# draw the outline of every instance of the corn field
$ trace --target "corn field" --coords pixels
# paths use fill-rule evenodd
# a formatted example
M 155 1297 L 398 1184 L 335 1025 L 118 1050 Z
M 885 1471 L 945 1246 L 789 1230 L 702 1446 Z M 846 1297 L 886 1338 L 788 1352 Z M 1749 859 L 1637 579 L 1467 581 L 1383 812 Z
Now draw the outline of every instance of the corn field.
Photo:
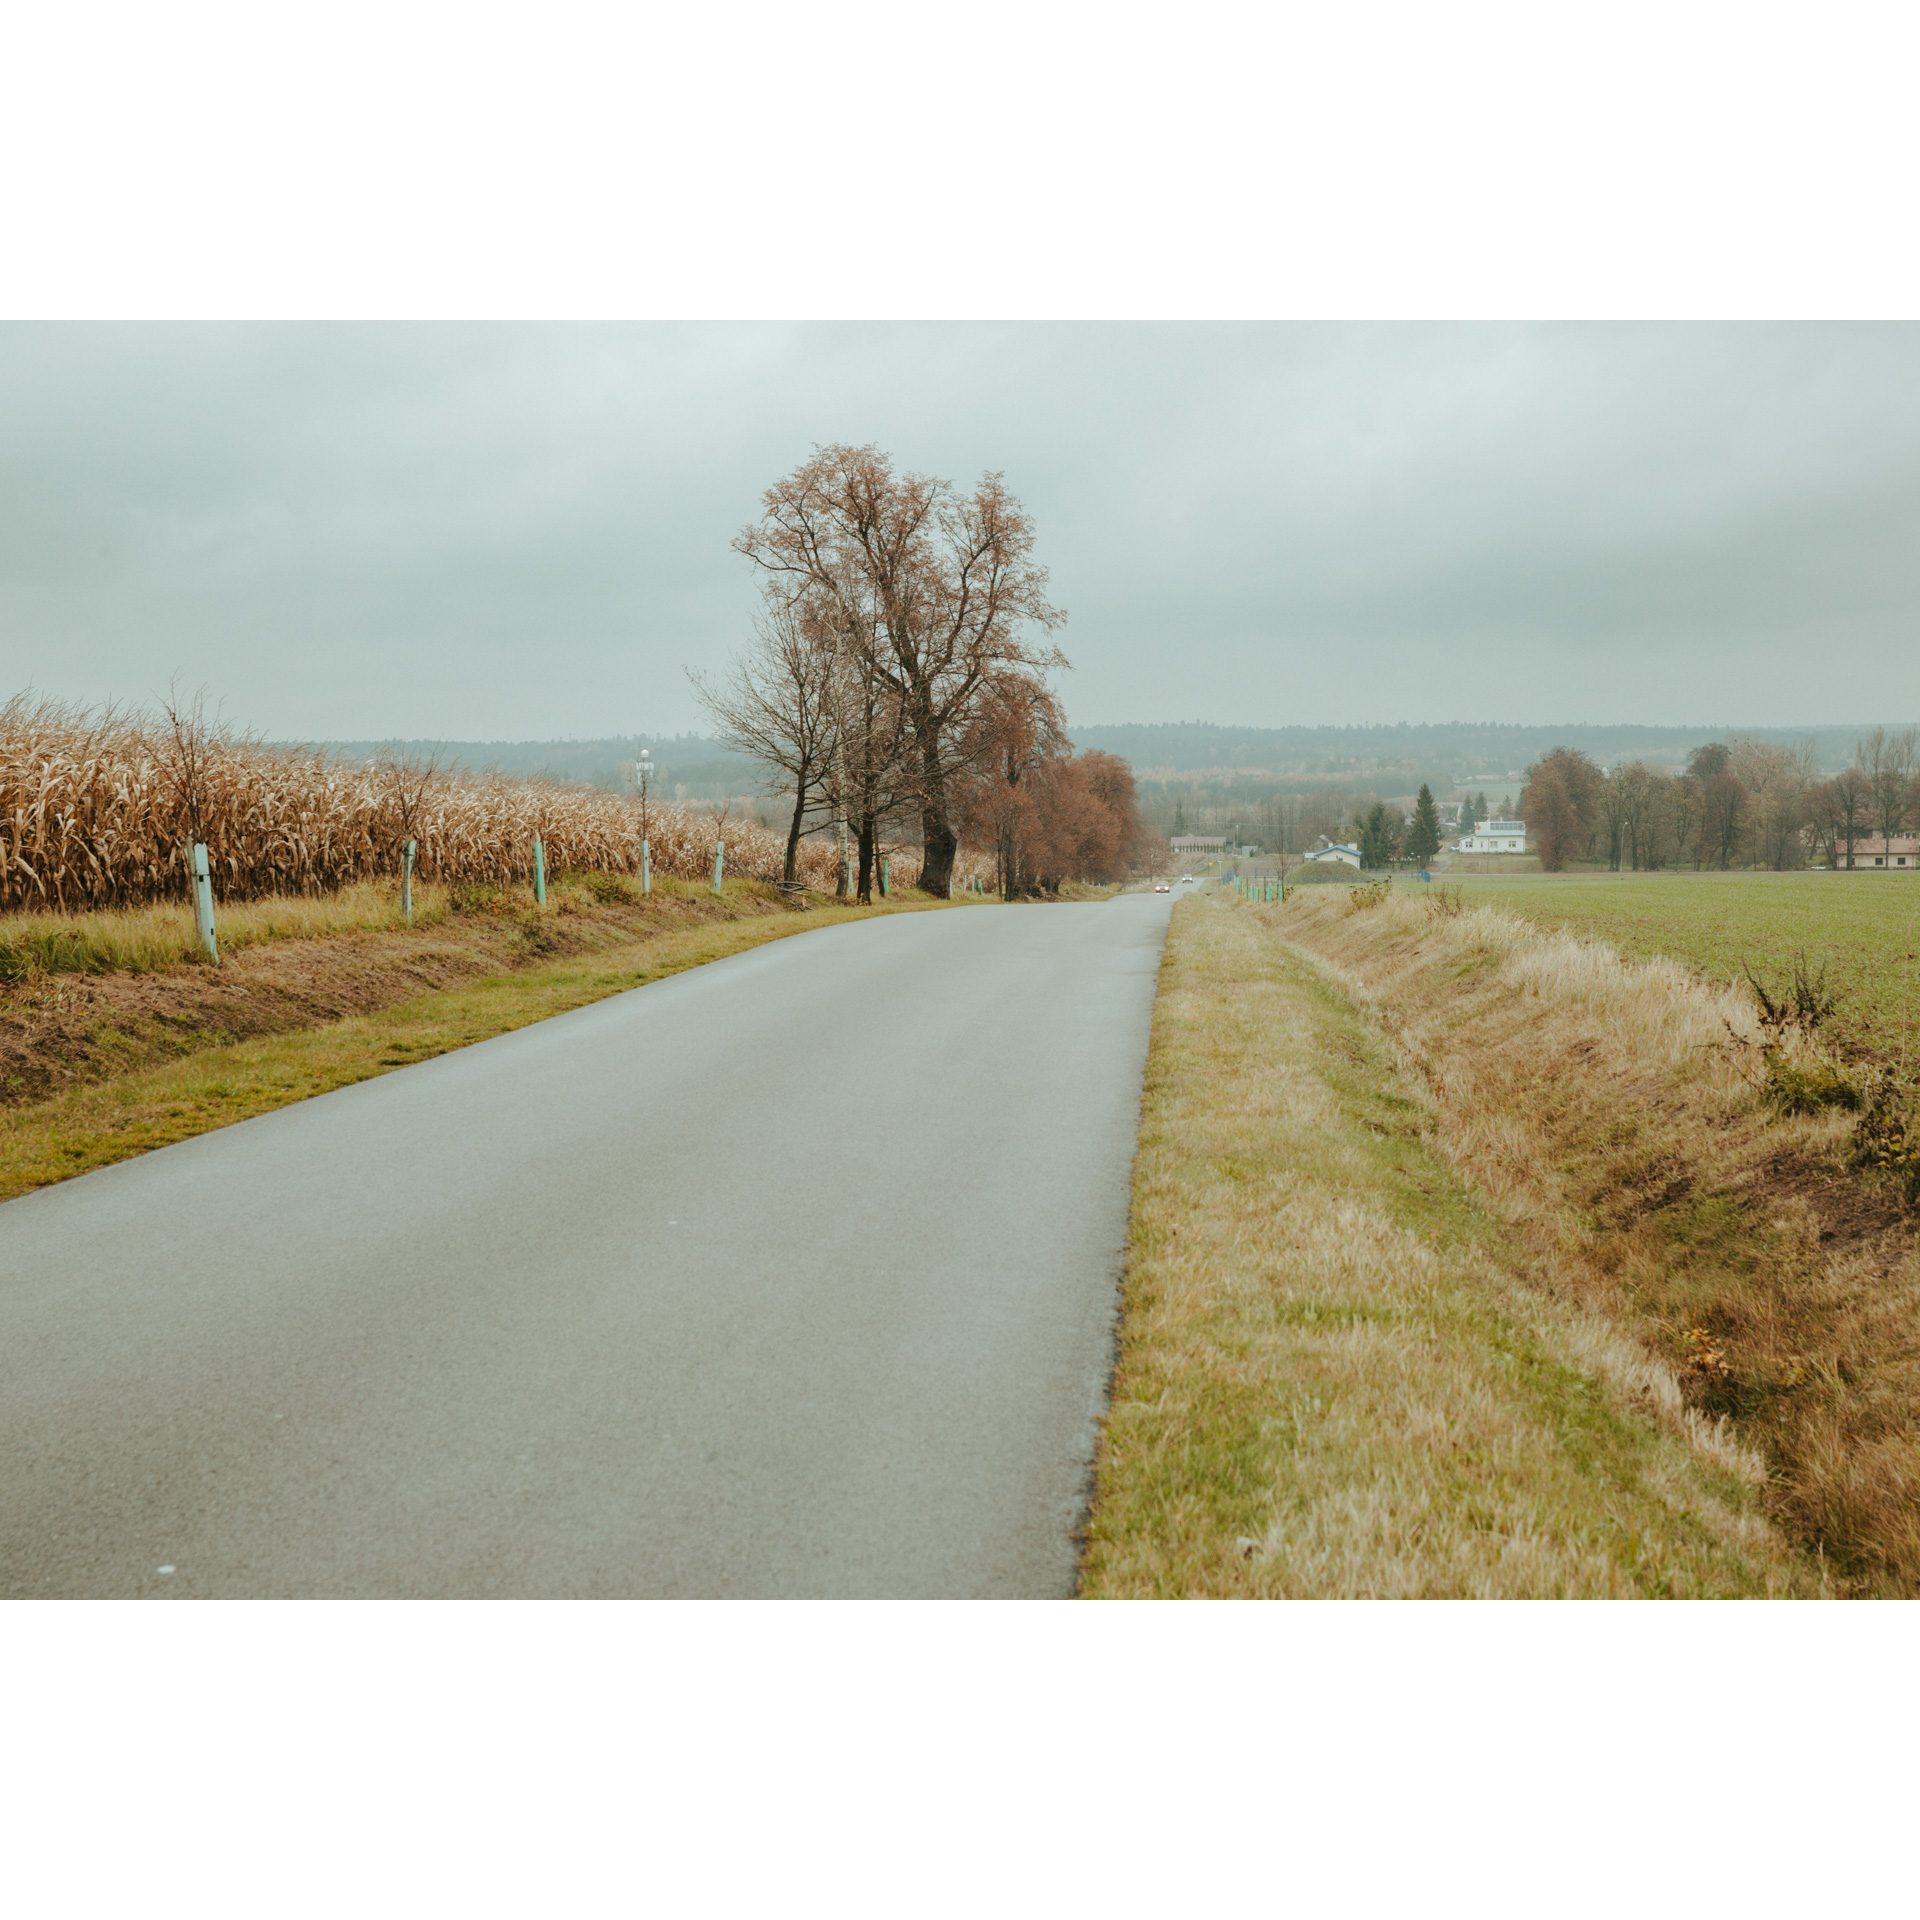
M 189 842 L 197 834 L 206 843 L 217 897 L 233 900 L 324 892 L 398 874 L 410 803 L 420 879 L 505 885 L 531 881 L 534 837 L 541 839 L 547 871 L 640 872 L 641 819 L 638 801 L 599 789 L 500 776 L 442 773 L 423 779 L 389 763 L 347 764 L 317 750 L 276 748 L 223 727 L 192 724 L 184 732 L 163 719 L 111 709 L 92 711 L 20 695 L 0 709 L 0 910 L 86 910 L 186 898 Z M 749 820 L 667 803 L 647 809 L 652 870 L 691 881 L 711 876 L 717 839 L 725 838 L 727 872 L 776 881 L 784 868 L 785 839 Z M 810 838 L 801 842 L 796 878 L 829 893 L 837 885 L 839 855 L 832 843 Z M 911 885 L 920 872 L 918 849 L 888 847 L 894 885 Z M 958 874 L 981 870 L 974 858 L 959 863 Z

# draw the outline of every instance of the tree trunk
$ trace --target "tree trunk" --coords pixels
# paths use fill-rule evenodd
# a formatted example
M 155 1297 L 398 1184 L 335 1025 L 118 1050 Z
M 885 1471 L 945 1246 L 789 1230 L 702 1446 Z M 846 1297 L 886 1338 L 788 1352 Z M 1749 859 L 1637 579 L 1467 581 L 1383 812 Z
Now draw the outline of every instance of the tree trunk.
M 928 806 L 922 813 L 924 852 L 919 889 L 939 898 L 951 897 L 953 867 L 958 847 L 957 837 L 946 821 L 943 808 Z
M 874 817 L 869 813 L 862 817 L 859 832 L 858 877 L 857 902 L 863 905 L 871 905 L 875 863 L 876 835 Z
M 797 860 L 797 848 L 801 836 L 807 793 L 807 784 L 803 776 L 796 784 L 796 801 L 786 845 L 784 872 L 785 883 L 791 885 L 795 879 Z
M 911 706 L 916 747 L 919 753 L 922 790 L 923 860 L 918 889 L 940 899 L 952 897 L 952 869 L 959 841 L 948 822 L 944 780 L 939 768 L 940 733 L 923 695 L 914 699 Z

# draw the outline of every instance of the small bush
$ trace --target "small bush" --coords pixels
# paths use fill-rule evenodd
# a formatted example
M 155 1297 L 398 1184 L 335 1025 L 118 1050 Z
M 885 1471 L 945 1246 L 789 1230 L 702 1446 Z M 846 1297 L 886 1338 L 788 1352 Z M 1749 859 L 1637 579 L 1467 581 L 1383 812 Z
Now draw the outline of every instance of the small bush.
M 449 910 L 456 913 L 502 912 L 510 905 L 505 889 L 487 881 L 456 881 L 449 886 Z
M 1437 919 L 1458 918 L 1465 910 L 1463 889 L 1457 886 L 1449 887 L 1444 884 L 1427 889 L 1422 895 L 1429 917 Z
M 1859 1111 L 1866 1102 L 1860 1088 L 1831 1063 L 1817 1059 L 1803 1064 L 1789 1060 L 1778 1047 L 1765 1048 L 1763 1094 L 1769 1105 L 1782 1116 L 1807 1115 L 1830 1109 Z
M 610 873 L 596 873 L 585 876 L 585 887 L 594 900 L 602 905 L 619 904 L 633 904 L 639 897 L 636 888 L 621 876 Z
M 1884 1070 L 1871 1085 L 1863 1101 L 1864 1110 L 1854 1133 L 1853 1158 L 1856 1165 L 1882 1169 L 1894 1175 L 1900 1183 L 1904 1205 L 1910 1210 L 1920 1208 L 1920 1112 L 1916 1112 L 1913 1088 L 1902 1085 L 1893 1073 Z
M 1351 911 L 1357 912 L 1377 907 L 1385 902 L 1389 895 L 1392 877 L 1386 876 L 1364 886 L 1353 888 L 1350 893 Z

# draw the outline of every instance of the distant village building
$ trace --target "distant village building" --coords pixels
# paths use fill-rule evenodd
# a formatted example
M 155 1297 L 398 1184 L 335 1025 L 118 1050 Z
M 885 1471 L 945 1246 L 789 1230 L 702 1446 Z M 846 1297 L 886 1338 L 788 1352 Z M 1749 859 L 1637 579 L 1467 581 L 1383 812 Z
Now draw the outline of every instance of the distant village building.
M 1519 821 L 1488 820 L 1480 824 L 1477 829 L 1460 840 L 1458 850 L 1462 853 L 1509 853 L 1520 854 L 1525 852 L 1525 825 Z
M 1169 844 L 1176 857 L 1203 865 L 1224 857 L 1227 843 L 1223 836 L 1204 836 L 1189 834 L 1172 837 Z
M 1305 861 L 1343 863 L 1358 869 L 1361 865 L 1361 856 L 1357 846 L 1346 844 L 1330 844 L 1303 855 Z
M 1850 863 L 1843 846 L 1836 846 L 1836 865 L 1843 870 L 1920 870 L 1920 838 L 1893 838 L 1855 839 L 1852 850 Z

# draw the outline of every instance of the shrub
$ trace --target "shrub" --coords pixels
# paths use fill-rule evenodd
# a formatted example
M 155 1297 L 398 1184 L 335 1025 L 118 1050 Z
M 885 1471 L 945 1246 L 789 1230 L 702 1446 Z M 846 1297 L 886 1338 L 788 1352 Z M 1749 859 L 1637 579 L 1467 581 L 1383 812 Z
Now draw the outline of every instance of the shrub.
M 1789 1059 L 1779 1046 L 1764 1049 L 1763 1096 L 1776 1112 L 1786 1116 L 1811 1114 L 1828 1109 L 1859 1111 L 1865 1103 L 1861 1089 L 1832 1063 L 1818 1057 L 1804 1063 Z
M 1916 1112 L 1913 1087 L 1902 1084 L 1892 1072 L 1883 1070 L 1871 1085 L 1863 1101 L 1864 1110 L 1855 1130 L 1853 1156 L 1855 1165 L 1879 1168 L 1897 1177 L 1905 1206 L 1910 1210 L 1920 1208 L 1920 1113 Z

